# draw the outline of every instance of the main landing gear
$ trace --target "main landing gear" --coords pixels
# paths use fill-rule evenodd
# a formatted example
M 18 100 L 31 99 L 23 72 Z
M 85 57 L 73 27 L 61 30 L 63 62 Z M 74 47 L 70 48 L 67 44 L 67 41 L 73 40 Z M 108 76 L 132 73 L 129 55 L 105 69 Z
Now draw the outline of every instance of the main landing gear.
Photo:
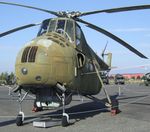
M 111 100 L 109 94 L 108 96 L 107 90 L 106 90 L 101 77 L 98 69 L 96 65 L 96 62 L 93 60 L 94 67 L 98 78 L 100 83 L 101 84 L 106 97 L 108 101 L 108 103 L 104 104 L 111 109 L 111 114 L 114 115 L 118 114 L 120 112 L 118 107 L 119 105 L 118 106 L 118 101 L 116 100 Z

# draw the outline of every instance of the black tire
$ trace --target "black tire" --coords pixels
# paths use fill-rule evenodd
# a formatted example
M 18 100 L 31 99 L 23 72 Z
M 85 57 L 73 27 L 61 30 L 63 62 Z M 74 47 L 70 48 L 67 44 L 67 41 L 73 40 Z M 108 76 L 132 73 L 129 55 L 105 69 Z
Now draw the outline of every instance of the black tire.
M 109 82 L 107 82 L 106 85 L 109 85 Z
M 21 114 L 19 114 L 18 116 L 17 114 L 16 123 L 17 126 L 22 126 L 23 124 L 22 118 L 23 118 Z
M 148 83 L 146 83 L 145 86 L 148 86 Z
M 119 109 L 119 103 L 117 99 L 112 99 L 112 109 L 110 110 L 116 110 L 116 114 L 120 113 L 121 111 Z
M 69 125 L 67 119 L 66 115 L 65 117 L 64 115 L 62 118 L 62 126 L 65 127 Z

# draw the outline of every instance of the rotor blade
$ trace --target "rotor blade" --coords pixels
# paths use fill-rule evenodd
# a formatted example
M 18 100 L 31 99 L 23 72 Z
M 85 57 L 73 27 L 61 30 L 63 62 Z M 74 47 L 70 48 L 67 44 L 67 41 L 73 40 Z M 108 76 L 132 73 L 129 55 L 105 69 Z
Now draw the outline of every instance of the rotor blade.
M 35 26 L 42 24 L 40 23 L 36 24 L 30 24 L 19 27 L 15 28 L 5 32 L 1 33 L 0 32 L 0 37 L 2 37 L 15 32 L 21 30 Z
M 138 5 L 140 6 L 135 6 L 125 7 L 115 8 L 109 9 L 99 10 L 88 12 L 84 12 L 79 15 L 79 16 L 83 16 L 88 15 L 100 13 L 114 13 L 119 12 L 132 11 L 137 10 L 150 9 L 150 5 Z
M 119 43 L 123 46 L 127 48 L 134 53 L 142 58 L 149 59 L 130 45 L 118 37 L 111 33 L 97 26 L 82 20 L 83 19 L 76 18 L 76 20 L 82 23 L 86 24 L 86 26 L 95 30 L 109 37 L 110 38 L 111 38 Z
M 48 10 L 35 7 L 24 5 L 15 3 L 5 2 L 0 2 L 0 4 L 10 5 L 14 6 L 25 7 L 23 8 L 28 8 L 41 11 L 52 14 L 59 17 L 59 16 L 63 16 L 61 15 L 56 12 Z

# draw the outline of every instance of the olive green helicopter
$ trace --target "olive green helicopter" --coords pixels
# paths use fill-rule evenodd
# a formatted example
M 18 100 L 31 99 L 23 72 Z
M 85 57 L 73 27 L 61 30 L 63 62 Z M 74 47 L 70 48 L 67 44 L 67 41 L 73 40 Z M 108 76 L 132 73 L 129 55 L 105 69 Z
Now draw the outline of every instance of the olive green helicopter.
M 63 106 L 62 119 L 62 126 L 67 126 L 69 123 L 69 115 L 65 111 L 65 105 L 69 104 L 72 99 L 72 95 L 79 94 L 85 96 L 90 96 L 98 94 L 101 90 L 103 88 L 109 103 L 112 107 L 112 102 L 105 89 L 101 77 L 101 72 L 109 72 L 111 69 L 111 61 L 112 55 L 111 53 L 105 54 L 103 52 L 102 57 L 107 54 L 108 62 L 104 62 L 91 48 L 88 44 L 80 26 L 78 23 L 81 23 L 90 28 L 105 35 L 114 40 L 131 51 L 137 55 L 142 58 L 148 58 L 133 47 L 120 38 L 109 32 L 103 29 L 80 18 L 80 17 L 100 13 L 113 13 L 136 10 L 150 9 L 150 5 L 145 5 L 125 7 L 116 8 L 100 10 L 85 12 L 74 11 L 70 12 L 64 12 L 66 11 L 58 12 L 52 11 L 35 7 L 13 3 L 4 2 L 0 2 L 0 4 L 7 5 L 17 6 L 40 11 L 54 15 L 56 18 L 47 19 L 40 23 L 36 24 L 30 24 L 15 28 L 0 34 L 0 37 L 2 37 L 17 31 L 29 28 L 35 26 L 41 25 L 40 29 L 36 37 L 32 40 L 27 43 L 20 51 L 16 59 L 15 70 L 17 86 L 12 92 L 19 92 L 19 113 L 16 119 L 17 126 L 23 125 L 24 115 L 21 104 L 25 97 L 30 93 L 34 94 L 36 98 L 35 100 L 34 107 L 38 110 L 42 109 L 45 107 L 58 107 Z M 22 90 L 23 90 L 27 93 L 22 96 Z

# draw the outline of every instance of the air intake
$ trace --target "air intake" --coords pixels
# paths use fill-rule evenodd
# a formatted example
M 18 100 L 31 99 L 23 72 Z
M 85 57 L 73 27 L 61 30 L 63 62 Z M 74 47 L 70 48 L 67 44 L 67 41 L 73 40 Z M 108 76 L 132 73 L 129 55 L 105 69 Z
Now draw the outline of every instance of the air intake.
M 23 52 L 21 62 L 23 63 L 27 62 L 28 54 L 31 47 L 26 47 Z
M 37 46 L 34 46 L 30 47 L 26 47 L 23 52 L 21 61 L 22 63 L 29 62 L 35 62 L 36 55 L 38 47 Z
M 37 46 L 33 46 L 33 48 L 32 46 L 29 53 L 28 62 L 35 62 L 36 53 L 38 48 Z

